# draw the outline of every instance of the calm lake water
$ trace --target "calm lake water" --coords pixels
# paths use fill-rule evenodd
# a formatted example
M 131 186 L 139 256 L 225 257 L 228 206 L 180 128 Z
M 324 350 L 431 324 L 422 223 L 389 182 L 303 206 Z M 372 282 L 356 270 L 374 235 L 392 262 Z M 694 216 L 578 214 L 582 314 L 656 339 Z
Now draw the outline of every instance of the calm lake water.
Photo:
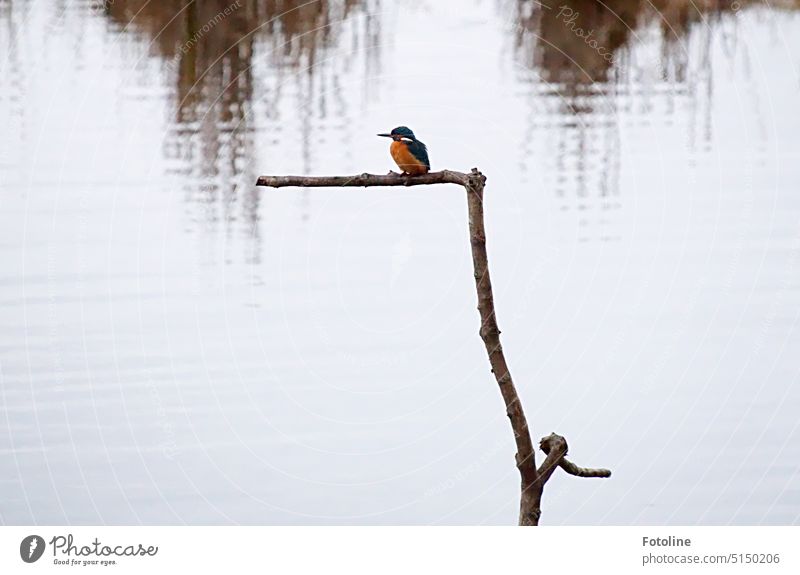
M 575 463 L 612 468 L 611 480 L 583 480 L 556 473 L 545 494 L 543 524 L 800 524 L 800 113 L 800 13 L 793 2 L 692 2 L 476 0 L 468 2 L 290 1 L 0 1 L 0 524 L 511 524 L 516 521 L 519 483 L 511 434 L 478 332 L 463 191 L 457 188 L 273 190 L 253 187 L 257 175 L 383 173 L 393 168 L 382 132 L 406 123 L 427 143 L 434 169 L 479 167 L 488 177 L 486 200 L 489 255 L 504 346 L 536 439 L 555 430 L 568 438 Z

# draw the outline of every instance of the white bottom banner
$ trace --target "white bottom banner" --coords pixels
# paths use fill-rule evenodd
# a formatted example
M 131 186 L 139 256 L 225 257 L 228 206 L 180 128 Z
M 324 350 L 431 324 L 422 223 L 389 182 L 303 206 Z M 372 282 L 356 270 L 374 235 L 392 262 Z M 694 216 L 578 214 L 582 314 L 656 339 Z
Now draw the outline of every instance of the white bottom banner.
M 369 574 L 466 573 L 539 572 L 543 569 L 557 569 L 559 573 L 686 573 L 800 574 L 800 527 L 541 527 L 537 528 L 497 527 L 50 527 L 0 527 L 0 573 L 126 573 L 171 574 L 191 572 Z

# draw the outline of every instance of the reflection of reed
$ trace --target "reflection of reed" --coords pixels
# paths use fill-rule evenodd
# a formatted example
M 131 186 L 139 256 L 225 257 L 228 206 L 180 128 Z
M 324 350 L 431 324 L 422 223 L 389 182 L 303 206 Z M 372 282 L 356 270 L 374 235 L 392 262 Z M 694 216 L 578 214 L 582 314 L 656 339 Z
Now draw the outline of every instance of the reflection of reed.
M 0 1 L 0 59 L 0 105 L 9 113 L 0 115 L 0 129 L 3 133 L 3 137 L 0 141 L 0 185 L 7 184 L 6 172 L 18 163 L 18 159 L 15 155 L 16 143 L 12 135 L 21 133 L 25 109 L 24 83 L 19 51 L 19 18 L 12 14 L 14 7 L 13 3 Z
M 527 157 L 544 157 L 558 174 L 553 185 L 564 210 L 576 210 L 582 226 L 607 220 L 610 212 L 621 207 L 618 188 L 620 169 L 620 137 L 616 117 L 621 112 L 630 113 L 634 94 L 661 96 L 671 111 L 677 98 L 688 100 L 694 139 L 710 140 L 710 105 L 712 86 L 710 51 L 712 28 L 726 15 L 759 3 L 752 1 L 712 0 L 556 0 L 518 0 L 516 4 L 514 44 L 517 56 L 528 71 L 524 76 L 532 91 L 530 120 L 531 129 L 547 131 L 548 151 L 523 150 Z M 636 61 L 646 58 L 636 49 L 654 42 L 658 48 L 650 61 Z M 638 110 L 646 121 L 651 103 L 646 101 Z M 548 108 L 542 115 L 542 104 Z
M 610 81 L 614 71 L 618 72 L 616 64 L 623 62 L 632 43 L 639 41 L 650 26 L 658 28 L 662 39 L 665 59 L 679 57 L 684 50 L 680 43 L 694 25 L 708 26 L 709 22 L 726 13 L 730 13 L 761 3 L 753 0 L 579 0 L 518 0 L 516 4 L 515 45 L 520 59 L 527 65 L 538 70 L 546 82 L 562 83 L 569 87 L 579 84 Z M 580 31 L 592 34 L 589 38 L 582 38 Z M 787 7 L 798 2 L 788 1 L 781 4 Z
M 606 0 L 605 7 L 598 2 L 589 0 L 546 0 L 542 3 L 520 0 L 517 4 L 515 43 L 520 57 L 527 66 L 539 69 L 544 80 L 550 83 L 562 83 L 569 86 L 607 80 L 613 61 L 627 41 L 641 4 L 641 0 Z M 579 30 L 589 38 L 582 38 Z M 589 45 L 594 40 L 597 46 Z
M 345 102 L 336 99 L 335 91 L 320 82 L 339 82 L 340 60 L 327 58 L 326 54 L 338 44 L 345 20 L 366 11 L 369 0 L 210 0 L 199 2 L 192 0 L 116 0 L 105 8 L 108 17 L 146 35 L 165 62 L 165 70 L 175 79 L 175 118 L 164 141 L 167 156 L 175 161 L 176 171 L 189 184 L 192 197 L 205 202 L 210 220 L 235 218 L 234 205 L 238 201 L 251 232 L 257 234 L 258 198 L 251 185 L 256 174 L 246 172 L 252 164 L 253 148 L 254 84 L 258 84 L 259 97 L 267 102 L 263 112 L 271 135 L 280 133 L 279 105 L 287 87 L 291 87 L 296 100 L 291 107 L 299 112 L 306 169 L 311 169 L 311 134 L 314 115 L 326 116 L 328 106 L 335 106 L 338 117 L 346 117 Z M 258 64 L 260 71 L 265 64 L 269 67 L 254 78 L 253 65 Z

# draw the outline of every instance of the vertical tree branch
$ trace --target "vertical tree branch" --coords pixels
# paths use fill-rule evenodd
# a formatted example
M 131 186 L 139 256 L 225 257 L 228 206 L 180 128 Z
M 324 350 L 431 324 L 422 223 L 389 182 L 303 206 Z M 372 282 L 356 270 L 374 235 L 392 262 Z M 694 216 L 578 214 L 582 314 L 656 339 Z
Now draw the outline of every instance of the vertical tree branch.
M 535 454 L 525 414 L 510 373 L 500 340 L 500 331 L 497 323 L 486 246 L 486 237 L 483 208 L 483 194 L 486 178 L 476 168 L 467 177 L 466 187 L 468 205 L 470 240 L 475 280 L 481 324 L 479 332 L 485 345 L 491 367 L 505 404 L 507 415 L 510 421 L 517 448 L 516 461 L 521 477 L 521 496 L 519 521 L 519 525 L 537 525 L 540 514 L 541 489 L 538 483 L 538 474 L 535 462 Z

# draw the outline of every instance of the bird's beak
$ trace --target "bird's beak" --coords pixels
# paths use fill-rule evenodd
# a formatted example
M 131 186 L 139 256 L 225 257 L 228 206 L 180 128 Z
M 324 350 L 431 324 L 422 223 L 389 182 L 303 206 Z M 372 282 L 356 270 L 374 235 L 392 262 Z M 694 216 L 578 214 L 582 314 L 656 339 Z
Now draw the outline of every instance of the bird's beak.
M 392 137 L 392 134 L 388 133 L 379 133 L 381 134 L 377 134 L 377 136 L 386 137 Z

